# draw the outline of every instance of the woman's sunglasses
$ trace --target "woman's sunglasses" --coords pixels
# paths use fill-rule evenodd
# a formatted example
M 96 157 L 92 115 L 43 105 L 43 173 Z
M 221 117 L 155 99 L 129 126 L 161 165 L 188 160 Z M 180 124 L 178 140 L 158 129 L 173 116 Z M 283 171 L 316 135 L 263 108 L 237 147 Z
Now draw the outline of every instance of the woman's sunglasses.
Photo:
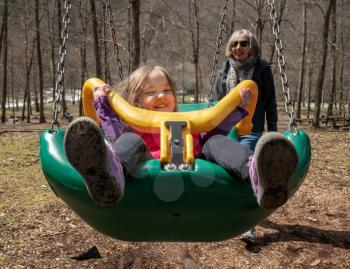
M 244 41 L 235 41 L 233 42 L 231 47 L 233 48 L 237 48 L 239 44 L 241 48 L 242 47 L 246 47 L 251 43 L 247 40 L 242 40 Z

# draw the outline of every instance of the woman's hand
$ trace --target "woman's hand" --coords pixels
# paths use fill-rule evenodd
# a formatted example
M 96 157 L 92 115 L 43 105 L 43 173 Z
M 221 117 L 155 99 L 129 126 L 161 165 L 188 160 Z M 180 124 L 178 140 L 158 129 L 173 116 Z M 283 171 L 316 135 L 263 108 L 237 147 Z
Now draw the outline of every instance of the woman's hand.
M 245 109 L 248 105 L 251 98 L 251 93 L 249 88 L 245 87 L 241 87 L 240 90 L 240 94 L 242 101 L 240 105 L 240 107 L 244 108 Z
M 98 99 L 100 96 L 104 96 L 108 95 L 111 91 L 111 89 L 110 85 L 106 84 L 102 84 L 104 85 L 94 87 L 94 93 L 93 91 L 94 99 L 94 100 Z

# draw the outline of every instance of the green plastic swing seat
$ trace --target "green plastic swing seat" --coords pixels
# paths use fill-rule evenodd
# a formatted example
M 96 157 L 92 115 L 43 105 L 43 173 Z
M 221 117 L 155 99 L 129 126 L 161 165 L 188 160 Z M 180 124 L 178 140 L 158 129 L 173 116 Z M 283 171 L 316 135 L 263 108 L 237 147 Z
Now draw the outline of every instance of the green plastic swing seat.
M 138 165 L 134 173 L 128 176 L 123 200 L 116 205 L 105 207 L 98 206 L 90 197 L 81 176 L 70 164 L 65 156 L 63 143 L 64 133 L 63 128 L 53 133 L 49 130 L 43 131 L 40 141 L 40 159 L 43 172 L 49 184 L 56 195 L 66 202 L 71 209 L 97 231 L 117 239 L 128 241 L 200 241 L 205 242 L 226 240 L 238 235 L 253 227 L 271 214 L 275 210 L 266 210 L 259 208 L 250 185 L 236 178 L 231 177 L 222 167 L 204 160 L 196 159 L 194 163 L 194 171 L 164 171 L 161 167 L 159 160 L 153 159 Z M 294 145 L 298 154 L 299 162 L 290 184 L 290 195 L 294 194 L 306 176 L 309 167 L 311 156 L 310 140 L 304 131 L 299 130 L 296 135 L 287 130 L 284 134 Z M 180 105 L 180 111 L 187 111 L 205 108 L 207 103 L 192 105 Z M 234 140 L 236 135 L 234 131 L 230 134 Z

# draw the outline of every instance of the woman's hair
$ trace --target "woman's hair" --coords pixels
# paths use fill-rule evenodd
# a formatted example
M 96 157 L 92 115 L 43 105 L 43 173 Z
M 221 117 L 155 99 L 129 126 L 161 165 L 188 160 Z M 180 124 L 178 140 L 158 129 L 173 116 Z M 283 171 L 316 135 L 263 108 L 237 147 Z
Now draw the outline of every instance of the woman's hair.
M 233 32 L 227 43 L 225 54 L 228 57 L 232 55 L 231 48 L 235 40 L 236 41 L 238 37 L 238 36 L 242 34 L 248 37 L 249 39 L 249 45 L 251 49 L 251 54 L 256 57 L 259 57 L 260 55 L 260 49 L 258 44 L 256 40 L 256 38 L 254 34 L 248 30 L 244 29 L 240 29 Z
M 144 88 L 145 84 L 146 84 L 150 74 L 152 71 L 157 70 L 161 71 L 165 75 L 167 80 L 174 95 L 176 101 L 176 91 L 174 83 L 171 79 L 169 74 L 163 67 L 155 65 L 146 65 L 137 69 L 133 72 L 131 74 L 128 78 L 124 80 L 115 87 L 114 88 L 119 92 L 120 96 L 130 103 L 132 105 L 142 108 L 142 104 L 140 99 L 142 95 Z

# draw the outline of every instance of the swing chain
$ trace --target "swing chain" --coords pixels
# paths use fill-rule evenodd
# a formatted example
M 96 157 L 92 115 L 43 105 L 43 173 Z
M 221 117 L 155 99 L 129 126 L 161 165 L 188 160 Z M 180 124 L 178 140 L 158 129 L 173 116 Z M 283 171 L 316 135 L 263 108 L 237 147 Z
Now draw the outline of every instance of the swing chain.
M 219 57 L 220 53 L 219 50 L 222 44 L 222 34 L 225 28 L 225 20 L 227 13 L 227 8 L 228 0 L 225 0 L 224 5 L 221 12 L 221 20 L 219 24 L 219 32 L 218 36 L 216 40 L 216 49 L 214 54 L 214 58 L 212 66 L 212 71 L 210 79 L 210 88 L 208 94 L 208 100 L 210 100 L 212 99 L 213 91 L 212 93 L 213 89 L 212 90 L 215 81 L 217 68 L 218 64 Z
M 270 18 L 272 25 L 272 31 L 275 38 L 275 46 L 277 53 L 277 57 L 279 70 L 281 78 L 282 85 L 282 89 L 284 93 L 285 100 L 284 107 L 285 105 L 285 110 L 288 115 L 289 119 L 289 130 L 296 134 L 297 132 L 297 125 L 293 115 L 294 115 L 294 108 L 290 98 L 290 91 L 287 74 L 286 75 L 285 59 L 283 53 L 283 46 L 282 41 L 280 37 L 280 29 L 277 16 L 277 12 L 275 6 L 275 0 L 267 0 L 270 11 Z
M 71 9 L 71 5 L 70 0 L 65 0 L 64 6 L 65 12 L 64 10 L 64 15 L 62 19 L 63 26 L 60 37 L 61 37 L 61 43 L 59 49 L 59 61 L 57 67 L 57 78 L 55 86 L 55 92 L 56 94 L 55 99 L 53 102 L 53 113 L 54 111 L 53 120 L 51 123 L 51 132 L 54 132 L 58 130 L 59 126 L 58 116 L 61 111 L 61 104 L 60 100 L 64 89 L 64 85 L 65 63 L 65 57 L 67 53 L 66 46 L 66 42 L 69 36 L 67 29 L 70 23 L 69 10 Z
M 106 11 L 108 15 L 108 24 L 110 28 L 113 44 L 113 50 L 116 56 L 117 60 L 117 64 L 118 72 L 120 80 L 123 80 L 123 75 L 122 64 L 121 60 L 119 56 L 120 49 L 117 41 L 117 37 L 115 29 L 113 25 L 112 16 L 112 10 L 110 0 L 106 0 Z

